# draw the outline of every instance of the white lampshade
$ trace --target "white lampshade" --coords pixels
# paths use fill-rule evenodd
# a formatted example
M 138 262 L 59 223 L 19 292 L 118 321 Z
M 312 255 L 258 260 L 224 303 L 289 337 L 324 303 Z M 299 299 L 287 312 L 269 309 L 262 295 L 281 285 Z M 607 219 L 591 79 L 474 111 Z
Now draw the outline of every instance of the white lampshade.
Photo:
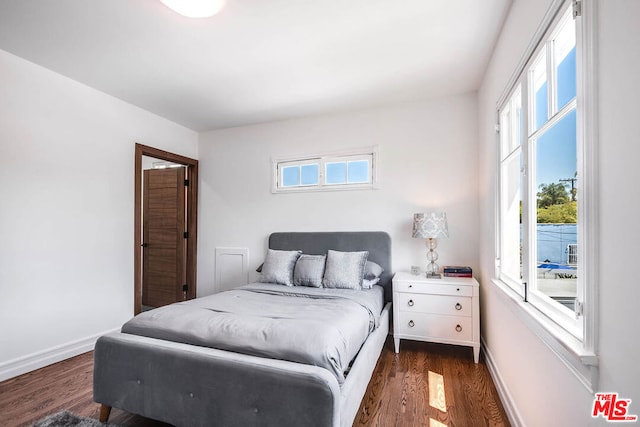
M 159 0 L 165 5 L 176 12 L 184 16 L 192 18 L 203 18 L 210 17 L 216 14 L 221 10 L 225 3 L 225 0 Z
M 430 212 L 426 213 L 415 213 L 414 215 L 413 230 L 412 237 L 417 238 L 438 238 L 449 237 L 447 221 L 445 212 Z

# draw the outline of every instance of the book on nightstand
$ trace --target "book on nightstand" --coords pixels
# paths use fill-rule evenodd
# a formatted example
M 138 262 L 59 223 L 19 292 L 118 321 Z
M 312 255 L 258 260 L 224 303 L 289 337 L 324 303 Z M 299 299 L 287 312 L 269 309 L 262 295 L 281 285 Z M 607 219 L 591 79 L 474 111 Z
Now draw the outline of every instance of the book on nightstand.
M 472 271 L 471 267 L 465 266 L 443 266 L 443 275 L 446 277 L 472 277 Z

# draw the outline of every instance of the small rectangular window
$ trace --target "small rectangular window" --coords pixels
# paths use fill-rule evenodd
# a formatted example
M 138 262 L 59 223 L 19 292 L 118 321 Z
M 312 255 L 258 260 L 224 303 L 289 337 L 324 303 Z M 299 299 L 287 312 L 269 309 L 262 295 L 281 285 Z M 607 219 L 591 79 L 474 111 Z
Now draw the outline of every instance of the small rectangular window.
M 277 160 L 273 161 L 273 172 L 274 178 L 272 192 L 310 191 L 319 190 L 357 189 L 374 188 L 376 183 L 375 174 L 375 164 L 377 156 L 376 146 L 371 148 L 356 151 L 328 154 L 301 158 Z

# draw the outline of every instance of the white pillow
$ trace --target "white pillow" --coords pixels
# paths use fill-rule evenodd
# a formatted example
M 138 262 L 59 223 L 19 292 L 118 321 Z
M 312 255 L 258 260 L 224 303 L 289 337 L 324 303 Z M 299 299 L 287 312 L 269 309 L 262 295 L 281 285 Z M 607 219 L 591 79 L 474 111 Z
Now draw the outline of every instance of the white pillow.
M 373 279 L 367 279 L 365 275 L 365 278 L 363 279 L 362 288 L 365 289 L 372 289 L 374 285 L 376 285 L 380 280 L 379 276 Z
M 364 278 L 367 279 L 372 280 L 376 278 L 379 278 L 384 271 L 384 269 L 378 264 L 374 262 L 367 260 L 365 267 Z

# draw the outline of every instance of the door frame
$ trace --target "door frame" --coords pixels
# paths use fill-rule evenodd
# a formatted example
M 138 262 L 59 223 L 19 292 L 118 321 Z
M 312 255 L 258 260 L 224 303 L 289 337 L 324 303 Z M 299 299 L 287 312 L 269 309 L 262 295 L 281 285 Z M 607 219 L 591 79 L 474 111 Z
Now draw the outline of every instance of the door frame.
M 187 292 L 187 299 L 192 299 L 196 297 L 197 281 L 197 217 L 198 195 L 198 160 L 179 155 L 155 148 L 135 143 L 134 192 L 134 316 L 142 312 L 142 174 L 142 157 L 147 156 L 170 162 L 182 164 L 188 166 L 186 179 L 190 182 L 187 188 L 187 211 L 186 216 L 188 237 L 187 241 L 186 274 L 188 287 Z

